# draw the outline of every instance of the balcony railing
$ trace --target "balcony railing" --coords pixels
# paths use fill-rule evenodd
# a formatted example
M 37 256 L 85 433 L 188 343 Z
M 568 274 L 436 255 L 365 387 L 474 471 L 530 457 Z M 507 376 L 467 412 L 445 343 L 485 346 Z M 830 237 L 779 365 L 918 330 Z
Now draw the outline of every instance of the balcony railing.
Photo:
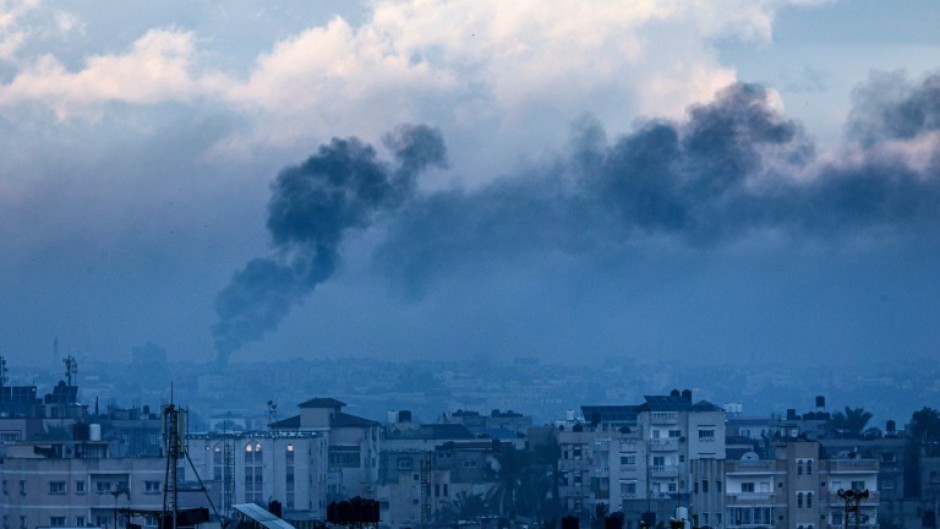
M 674 451 L 678 449 L 678 439 L 674 438 L 667 438 L 663 439 L 651 439 L 650 444 L 651 451 Z
M 651 465 L 650 468 L 650 472 L 652 476 L 661 477 L 670 477 L 678 475 L 678 465 Z

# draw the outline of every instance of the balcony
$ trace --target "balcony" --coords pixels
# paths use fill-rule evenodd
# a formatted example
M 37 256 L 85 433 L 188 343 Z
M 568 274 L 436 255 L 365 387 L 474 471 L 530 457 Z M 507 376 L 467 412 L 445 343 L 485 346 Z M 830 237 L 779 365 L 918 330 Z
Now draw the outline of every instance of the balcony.
M 670 425 L 678 423 L 678 414 L 675 412 L 652 412 L 650 415 L 650 423 L 654 425 Z
M 750 505 L 758 504 L 765 505 L 774 503 L 774 494 L 770 492 L 742 492 L 738 493 L 728 493 L 726 496 L 726 505 L 737 505 L 741 504 Z
M 650 473 L 652 477 L 673 477 L 677 476 L 678 472 L 678 465 L 650 465 Z
M 670 451 L 676 451 L 678 448 L 678 438 L 662 438 L 660 439 L 652 439 L 650 442 L 650 450 L 655 452 Z

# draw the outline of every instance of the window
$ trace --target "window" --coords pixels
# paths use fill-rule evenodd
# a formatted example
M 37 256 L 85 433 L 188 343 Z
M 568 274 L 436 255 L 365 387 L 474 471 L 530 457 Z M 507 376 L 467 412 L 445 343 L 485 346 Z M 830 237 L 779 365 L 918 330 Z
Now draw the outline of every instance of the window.
M 96 484 L 96 490 L 97 494 L 102 495 L 111 492 L 111 482 L 107 481 L 97 481 Z
M 663 456 L 654 456 L 653 459 L 653 465 L 656 466 L 664 466 L 665 464 L 665 457 Z
M 676 492 L 677 492 L 677 487 L 676 483 L 669 483 L 668 486 L 668 491 L 673 493 Z
M 803 508 L 804 498 L 804 496 L 802 492 L 801 492 L 797 494 L 797 508 Z
M 446 483 L 444 483 L 442 492 L 444 497 L 448 497 L 449 495 L 448 484 Z
M 26 481 L 24 480 L 20 480 L 19 483 L 19 493 L 22 495 L 26 495 Z
M 49 495 L 62 495 L 66 493 L 66 481 L 49 481 Z
M 573 449 L 573 458 L 576 459 L 581 459 L 582 455 L 582 448 L 579 446 L 575 446 Z
M 719 494 L 722 490 L 722 484 L 721 480 L 716 480 L 716 489 Z
M 398 470 L 411 470 L 413 467 L 413 460 L 410 458 L 403 458 L 398 460 Z
M 285 477 L 286 499 L 286 507 L 289 509 L 294 509 L 295 499 L 295 450 L 293 444 L 288 444 L 286 448 L 285 458 L 286 468 Z
M 630 455 L 625 454 L 621 454 L 620 459 L 622 465 L 636 465 L 636 456 L 632 454 Z
M 84 494 L 85 492 L 85 486 L 86 484 L 84 480 L 77 480 L 75 483 L 75 489 L 74 489 L 76 494 Z
M 715 436 L 715 428 L 700 428 L 698 431 L 698 437 L 700 441 L 713 441 Z
M 329 466 L 336 468 L 356 468 L 360 467 L 361 457 L 361 451 L 359 446 L 337 446 L 329 448 Z
M 701 489 L 702 493 L 708 493 L 708 480 L 704 478 L 701 482 Z
M 620 484 L 621 495 L 636 495 L 636 485 L 637 485 L 636 481 L 621 481 Z
M 685 456 L 684 454 L 680 454 L 679 457 L 679 462 L 685 462 Z
M 681 435 L 681 430 L 669 430 L 669 438 L 679 438 Z
M 75 521 L 75 525 L 78 527 L 84 527 L 87 525 L 86 522 L 86 517 L 84 516 L 76 516 Z
M 3 480 L 2 483 L 2 492 L 4 495 L 8 495 L 8 491 L 7 480 Z
M 145 493 L 156 493 L 160 492 L 160 487 L 161 481 L 151 481 L 147 480 L 149 481 L 145 481 Z
M 754 482 L 745 482 L 741 483 L 741 491 L 745 493 L 753 493 L 755 490 L 755 486 Z
M 813 504 L 813 493 L 809 492 L 811 493 L 807 493 L 806 498 L 806 507 L 808 508 L 812 508 Z
M 66 516 L 50 516 L 49 523 L 50 527 L 64 527 L 66 523 Z
M 263 495 L 262 469 L 263 467 L 263 448 L 261 444 L 257 442 L 250 442 L 245 445 L 244 462 L 245 460 L 245 501 L 251 503 L 260 503 L 264 500 Z
M 891 490 L 895 489 L 895 481 L 892 479 L 883 479 L 880 485 L 880 489 L 885 490 Z
M 797 463 L 797 475 L 803 475 L 804 469 L 803 461 L 799 460 Z
M 863 490 L 867 488 L 866 487 L 865 481 L 853 481 L 852 480 L 851 485 L 852 490 L 858 492 Z

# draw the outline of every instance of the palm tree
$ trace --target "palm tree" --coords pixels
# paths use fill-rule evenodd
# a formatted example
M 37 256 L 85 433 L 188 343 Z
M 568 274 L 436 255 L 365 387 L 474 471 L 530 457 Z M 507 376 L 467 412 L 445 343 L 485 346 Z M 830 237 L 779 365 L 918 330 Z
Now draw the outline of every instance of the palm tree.
M 529 467 L 532 460 L 530 453 L 510 447 L 494 453 L 497 466 L 497 483 L 489 492 L 488 502 L 497 507 L 500 516 L 514 517 L 516 504 L 521 492 L 526 484 L 526 474 L 530 471 Z
M 448 523 L 463 520 L 471 520 L 488 514 L 488 510 L 485 499 L 482 494 L 469 494 L 465 491 L 461 491 L 450 503 L 444 505 L 438 512 L 437 516 L 439 522 Z
M 865 429 L 873 414 L 861 408 L 853 408 L 846 406 L 844 412 L 838 411 L 833 414 L 827 425 L 827 429 L 842 437 L 847 437 L 852 438 L 861 436 Z
M 546 442 L 536 445 L 533 449 L 535 459 L 541 464 L 550 468 L 550 499 L 544 510 L 547 515 L 551 518 L 557 517 L 561 515 L 559 486 L 560 484 L 560 469 L 561 449 L 556 436 L 552 435 Z

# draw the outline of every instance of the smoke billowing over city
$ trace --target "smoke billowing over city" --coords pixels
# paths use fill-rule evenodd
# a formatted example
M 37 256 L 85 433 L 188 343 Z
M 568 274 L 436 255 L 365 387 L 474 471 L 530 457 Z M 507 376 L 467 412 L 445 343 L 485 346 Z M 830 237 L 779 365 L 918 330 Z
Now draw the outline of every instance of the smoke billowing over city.
M 0 3 L 0 500 L 3 528 L 280 528 L 467 529 L 877 529 L 935 529 L 940 491 L 940 274 L 940 12 L 930 0 L 889 3 L 840 0 L 577 2 L 386 0 L 355 2 L 60 3 L 13 0 Z

